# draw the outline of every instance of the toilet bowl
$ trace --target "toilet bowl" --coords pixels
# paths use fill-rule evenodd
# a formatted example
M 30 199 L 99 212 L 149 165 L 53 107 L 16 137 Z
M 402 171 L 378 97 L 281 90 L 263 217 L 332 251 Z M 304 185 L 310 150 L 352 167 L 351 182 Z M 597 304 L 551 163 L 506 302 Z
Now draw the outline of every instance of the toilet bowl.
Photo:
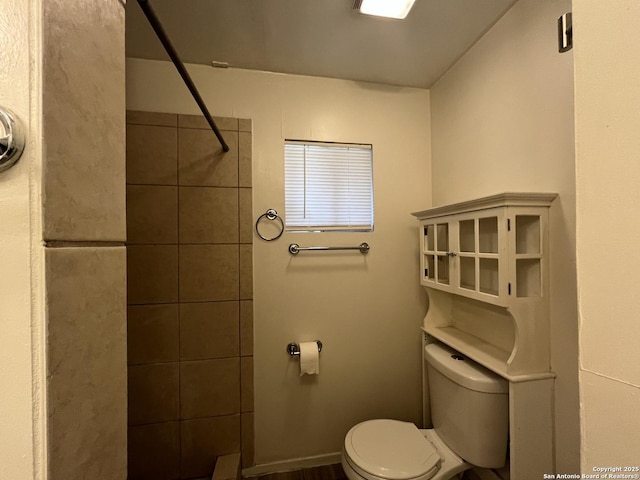
M 506 460 L 508 437 L 508 382 L 447 346 L 436 342 L 426 345 L 424 355 L 427 365 L 431 414 L 434 429 L 420 430 L 413 423 L 386 419 L 377 419 L 365 421 L 352 427 L 345 437 L 341 463 L 349 480 L 448 480 L 474 466 L 489 468 L 498 468 L 503 466 Z
M 448 480 L 472 466 L 464 461 L 444 443 L 433 429 L 420 430 L 412 423 L 383 419 L 377 419 L 360 423 L 352 428 L 346 435 L 342 458 L 342 467 L 349 480 Z

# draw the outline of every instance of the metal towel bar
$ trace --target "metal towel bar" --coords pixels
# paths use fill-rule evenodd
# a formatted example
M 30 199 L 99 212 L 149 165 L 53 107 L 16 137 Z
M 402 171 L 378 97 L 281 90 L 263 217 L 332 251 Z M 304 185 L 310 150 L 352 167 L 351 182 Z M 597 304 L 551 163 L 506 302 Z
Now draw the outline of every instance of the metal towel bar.
M 367 243 L 363 243 L 358 246 L 318 246 L 302 247 L 297 244 L 290 244 L 288 248 L 290 255 L 297 255 L 301 251 L 324 251 L 347 250 L 359 250 L 363 254 L 369 253 L 370 247 Z

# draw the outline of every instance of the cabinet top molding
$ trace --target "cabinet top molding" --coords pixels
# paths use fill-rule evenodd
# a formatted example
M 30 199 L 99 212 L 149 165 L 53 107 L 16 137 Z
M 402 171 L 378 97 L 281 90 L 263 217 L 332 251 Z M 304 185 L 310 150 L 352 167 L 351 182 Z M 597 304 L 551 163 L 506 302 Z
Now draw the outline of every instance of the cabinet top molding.
M 419 219 L 431 218 L 464 212 L 468 212 L 481 210 L 498 207 L 513 206 L 548 207 L 559 194 L 553 193 L 517 192 L 507 192 L 472 200 L 432 208 L 425 210 L 411 213 L 412 215 Z

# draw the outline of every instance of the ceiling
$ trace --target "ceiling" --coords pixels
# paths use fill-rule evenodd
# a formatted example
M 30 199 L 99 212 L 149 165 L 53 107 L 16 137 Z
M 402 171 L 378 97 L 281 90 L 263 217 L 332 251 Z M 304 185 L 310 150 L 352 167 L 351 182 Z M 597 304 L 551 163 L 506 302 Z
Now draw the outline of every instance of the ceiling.
M 213 61 L 227 62 L 231 67 L 285 73 L 337 78 L 402 86 L 429 88 L 459 58 L 514 4 L 516 0 L 418 0 L 405 20 L 386 19 L 357 14 L 352 11 L 353 0 L 150 0 L 151 5 L 184 63 L 209 64 Z M 135 0 L 128 0 L 126 8 L 126 50 L 129 57 L 164 60 L 168 57 Z

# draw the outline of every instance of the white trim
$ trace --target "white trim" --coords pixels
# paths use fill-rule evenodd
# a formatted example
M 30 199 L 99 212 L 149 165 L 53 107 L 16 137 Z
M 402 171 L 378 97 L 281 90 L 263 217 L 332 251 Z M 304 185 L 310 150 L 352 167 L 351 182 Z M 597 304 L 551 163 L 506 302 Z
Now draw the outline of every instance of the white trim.
M 557 193 L 522 193 L 508 192 L 477 199 L 443 206 L 435 207 L 425 210 L 412 213 L 412 215 L 421 220 L 423 219 L 464 212 L 464 213 L 496 207 L 511 206 L 535 206 L 548 207 L 551 203 L 557 197 Z
M 336 453 L 293 459 L 282 461 L 253 466 L 242 470 L 242 474 L 243 478 L 267 474 L 297 470 L 304 468 L 308 468 L 341 463 L 341 451 Z
M 364 143 L 355 143 L 333 142 L 307 140 L 285 139 L 285 144 L 305 145 L 333 147 L 358 148 L 368 150 L 372 150 L 372 144 Z

